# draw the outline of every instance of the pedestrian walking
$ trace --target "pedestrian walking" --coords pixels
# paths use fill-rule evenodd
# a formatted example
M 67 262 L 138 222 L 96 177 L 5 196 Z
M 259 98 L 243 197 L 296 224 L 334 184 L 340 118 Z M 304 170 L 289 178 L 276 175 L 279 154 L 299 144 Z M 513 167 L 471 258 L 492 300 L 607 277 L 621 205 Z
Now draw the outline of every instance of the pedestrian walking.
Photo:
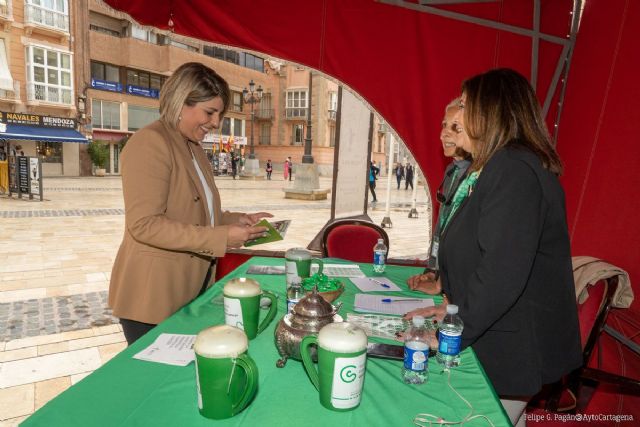
M 397 189 L 399 190 L 401 182 L 405 175 L 404 166 L 403 168 L 402 164 L 398 163 L 396 168 L 395 171 L 397 182 Z
M 283 170 L 283 174 L 285 182 L 288 179 L 289 175 L 289 158 L 286 158 L 284 163 Z
M 270 159 L 268 159 L 266 165 L 266 169 L 267 179 L 270 180 L 271 180 L 271 176 L 273 169 L 272 163 Z
M 237 170 L 239 158 L 234 154 L 232 154 L 231 157 L 231 162 L 232 174 L 234 181 L 236 178 Z
M 288 177 L 289 181 L 292 181 L 293 170 L 293 166 L 292 161 L 290 155 L 288 158 Z
M 411 164 L 407 164 L 405 174 L 405 189 L 406 191 L 410 185 L 413 191 L 414 168 Z
M 373 162 L 372 160 L 370 165 L 369 172 L 369 188 L 371 192 L 373 197 L 372 202 L 377 202 L 376 192 L 375 192 L 377 176 L 379 173 L 379 168 L 375 166 L 374 160 Z

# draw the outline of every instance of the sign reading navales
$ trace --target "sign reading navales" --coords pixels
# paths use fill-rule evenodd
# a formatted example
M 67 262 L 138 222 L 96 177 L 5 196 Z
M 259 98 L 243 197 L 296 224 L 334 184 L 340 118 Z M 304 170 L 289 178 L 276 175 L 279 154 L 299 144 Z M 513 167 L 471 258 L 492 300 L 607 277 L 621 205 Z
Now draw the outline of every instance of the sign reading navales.
M 0 111 L 0 123 L 22 125 L 59 128 L 72 129 L 76 129 L 76 123 L 74 119 L 70 118 L 57 117 L 36 115 L 36 114 L 23 113 L 3 112 Z

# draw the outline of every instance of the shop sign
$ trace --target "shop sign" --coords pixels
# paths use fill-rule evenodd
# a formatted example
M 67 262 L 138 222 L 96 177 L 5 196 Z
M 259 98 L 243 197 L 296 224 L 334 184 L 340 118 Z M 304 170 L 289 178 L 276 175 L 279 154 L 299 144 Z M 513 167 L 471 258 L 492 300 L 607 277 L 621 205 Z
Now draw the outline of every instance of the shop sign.
M 25 113 L 0 112 L 0 132 L 7 132 L 6 124 L 25 125 L 43 127 L 74 129 L 76 128 L 76 123 L 74 119 L 70 118 L 56 117 Z
M 131 85 L 127 85 L 127 93 L 134 95 L 152 98 L 159 98 L 159 92 L 157 89 L 153 89 Z
M 92 77 L 91 82 L 91 87 L 95 89 L 116 92 L 122 92 L 123 87 L 121 83 L 114 82 L 96 79 Z

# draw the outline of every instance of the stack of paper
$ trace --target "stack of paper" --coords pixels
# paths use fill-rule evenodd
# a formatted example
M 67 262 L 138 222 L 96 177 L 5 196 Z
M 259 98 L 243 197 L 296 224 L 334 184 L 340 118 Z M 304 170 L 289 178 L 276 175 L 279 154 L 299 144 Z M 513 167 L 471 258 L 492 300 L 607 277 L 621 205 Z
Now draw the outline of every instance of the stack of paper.
M 365 275 L 357 264 L 323 264 L 323 274 L 330 277 L 365 277 Z M 318 270 L 318 266 L 316 264 L 312 264 L 311 269 L 311 274 L 315 274 Z
M 421 298 L 393 297 L 376 295 L 360 294 L 355 295 L 354 308 L 355 311 L 398 315 L 402 315 L 410 311 L 420 308 L 430 307 L 434 306 L 433 300 L 429 298 Z
M 157 338 L 150 346 L 133 356 L 133 358 L 147 361 L 180 366 L 185 366 L 195 359 L 193 347 L 196 335 L 170 334 L 162 333 Z
M 363 292 L 389 292 L 393 291 L 396 292 L 400 292 L 401 290 L 394 282 L 387 278 L 378 276 L 374 278 L 369 277 L 351 278 L 349 279 Z

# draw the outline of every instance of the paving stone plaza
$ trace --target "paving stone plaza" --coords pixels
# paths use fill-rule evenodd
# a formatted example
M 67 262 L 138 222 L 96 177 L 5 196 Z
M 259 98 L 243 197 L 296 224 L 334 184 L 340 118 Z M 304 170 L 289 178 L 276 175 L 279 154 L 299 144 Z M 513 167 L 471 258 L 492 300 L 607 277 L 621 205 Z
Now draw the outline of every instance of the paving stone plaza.
M 5 195 L 0 195 L 0 427 L 17 425 L 46 402 L 108 361 L 126 346 L 120 326 L 106 305 L 110 272 L 122 236 L 124 224 L 124 208 L 120 177 L 86 178 L 44 178 L 44 201 L 10 199 Z M 307 201 L 284 199 L 283 188 L 291 184 L 276 176 L 272 181 L 233 180 L 229 177 L 218 177 L 216 182 L 220 190 L 224 209 L 242 211 L 269 211 L 278 219 L 292 219 L 284 241 L 262 245 L 260 249 L 279 250 L 306 245 L 329 219 L 331 210 L 330 201 Z M 430 204 L 423 186 L 418 186 L 416 204 L 419 218 L 407 218 L 412 205 L 412 191 L 396 190 L 394 181 L 390 194 L 390 217 L 394 226 L 387 230 L 391 241 L 389 257 L 425 259 L 427 251 L 430 215 Z M 377 185 L 378 203 L 369 207 L 369 215 L 378 225 L 385 216 L 386 182 L 383 178 Z M 332 188 L 330 179 L 321 177 L 321 187 Z

